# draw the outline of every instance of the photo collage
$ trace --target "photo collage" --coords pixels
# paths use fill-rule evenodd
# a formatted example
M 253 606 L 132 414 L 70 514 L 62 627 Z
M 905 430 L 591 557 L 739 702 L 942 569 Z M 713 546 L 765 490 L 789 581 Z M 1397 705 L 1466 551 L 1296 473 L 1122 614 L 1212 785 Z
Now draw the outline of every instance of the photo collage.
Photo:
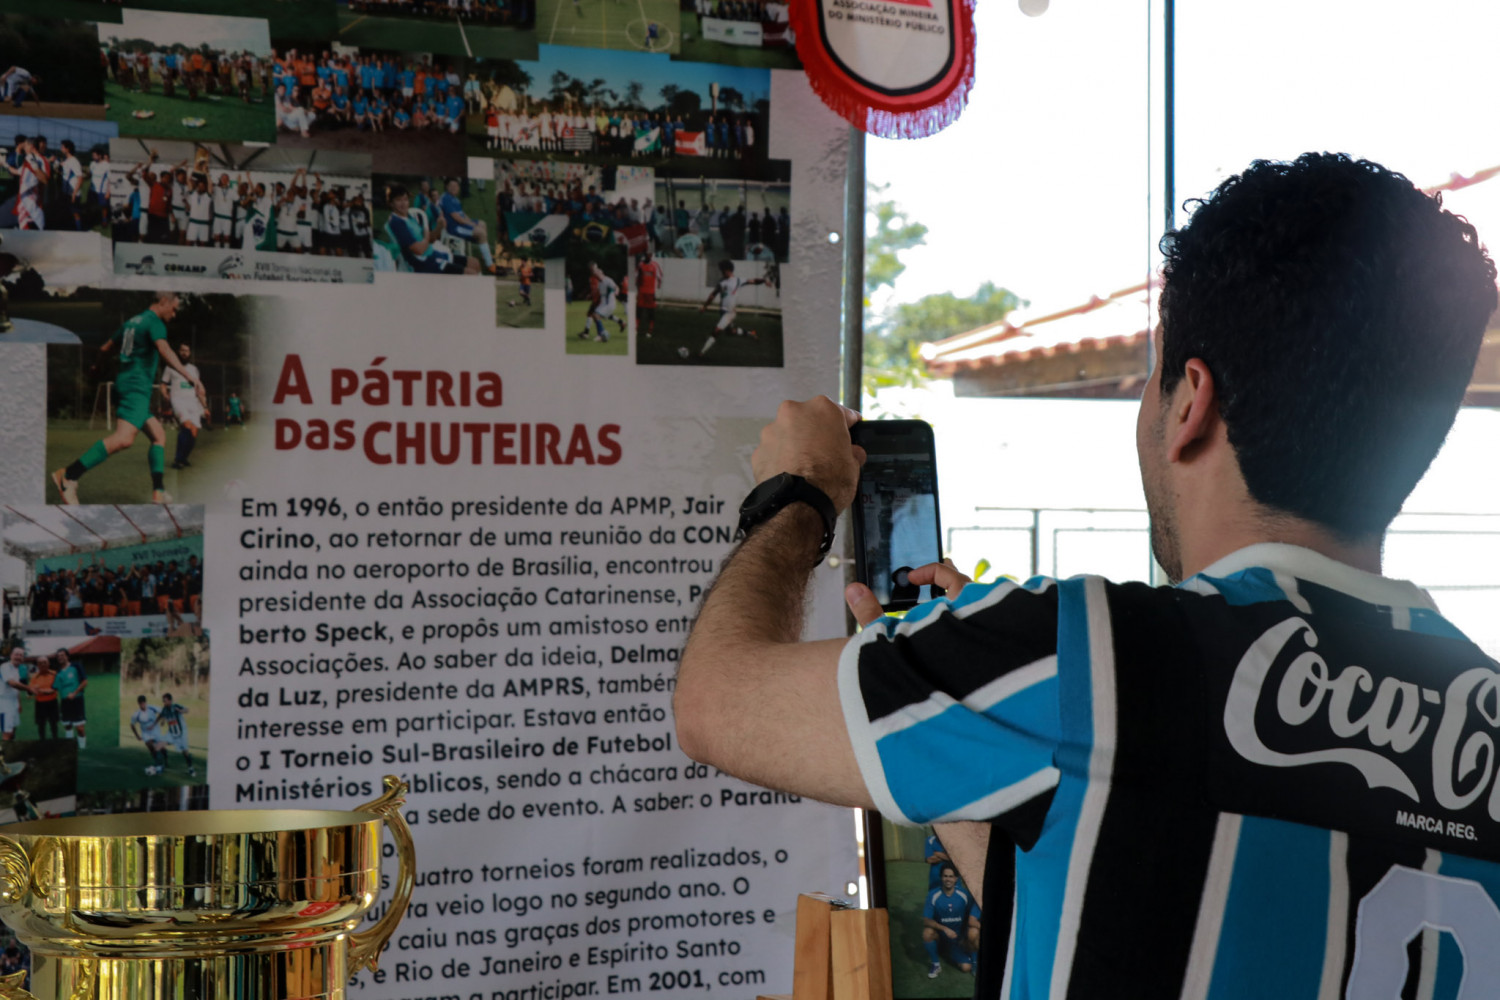
M 550 332 L 560 355 L 618 357 L 640 365 L 781 367 L 780 274 L 791 241 L 790 163 L 770 156 L 771 69 L 798 67 L 786 5 L 768 0 L 643 0 L 627 8 L 612 0 L 248 0 L 229 9 L 205 0 L 0 0 L 0 47 L 9 49 L 0 92 L 0 342 L 83 343 L 111 332 L 98 324 L 105 274 L 142 287 L 149 279 L 374 284 L 404 273 L 491 283 L 496 335 Z M 80 420 L 79 384 L 48 410 Z
M 441 304 L 462 295 L 492 304 L 496 341 L 521 336 L 570 364 L 782 367 L 780 286 L 793 220 L 790 163 L 770 156 L 772 69 L 798 68 L 785 5 L 760 0 L 474 0 L 245 0 L 230 7 L 201 0 L 0 0 L 0 344 L 46 344 L 45 476 L 37 502 L 0 511 L 0 819 L 205 805 L 210 641 L 204 623 L 204 507 L 233 494 L 246 458 L 273 436 L 255 411 L 255 344 L 276 334 L 285 283 L 393 287 Z

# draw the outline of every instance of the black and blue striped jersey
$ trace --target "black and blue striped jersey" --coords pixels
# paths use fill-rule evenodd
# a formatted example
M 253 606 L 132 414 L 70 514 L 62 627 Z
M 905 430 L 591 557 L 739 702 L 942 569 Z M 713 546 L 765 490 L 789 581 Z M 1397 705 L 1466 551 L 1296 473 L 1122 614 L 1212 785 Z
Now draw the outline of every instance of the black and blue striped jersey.
M 981 949 L 981 996 L 1011 998 L 1177 997 L 1210 1000 L 1500 996 L 1500 668 L 1440 615 L 1424 592 L 1411 584 L 1358 571 L 1305 549 L 1265 543 L 1232 554 L 1177 588 L 1113 584 L 1096 577 L 977 585 L 851 640 L 840 663 L 840 697 L 855 753 L 875 804 L 898 823 L 977 819 L 993 822 L 992 850 L 1014 852 L 1014 914 L 1007 937 L 986 932 Z M 1009 853 L 990 862 L 1008 868 Z

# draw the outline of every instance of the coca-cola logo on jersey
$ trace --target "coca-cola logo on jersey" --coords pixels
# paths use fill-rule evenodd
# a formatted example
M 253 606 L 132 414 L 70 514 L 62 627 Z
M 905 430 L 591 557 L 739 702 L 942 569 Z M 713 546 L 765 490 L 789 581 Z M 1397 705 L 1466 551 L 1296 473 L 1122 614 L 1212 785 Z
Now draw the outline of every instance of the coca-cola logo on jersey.
M 1467 809 L 1488 792 L 1486 806 L 1490 818 L 1500 821 L 1500 783 L 1497 779 L 1496 737 L 1500 732 L 1500 672 L 1488 667 L 1474 667 L 1453 676 L 1442 690 L 1392 676 L 1378 676 L 1362 664 L 1331 664 L 1317 652 L 1318 634 L 1306 620 L 1296 616 L 1268 628 L 1238 661 L 1225 705 L 1224 726 L 1229 743 L 1246 760 L 1265 766 L 1288 768 L 1324 763 L 1343 764 L 1360 772 L 1369 788 L 1392 788 L 1415 803 L 1451 810 Z M 1427 803 L 1418 788 L 1430 788 L 1433 801 Z M 1272 667 L 1287 663 L 1277 675 Z

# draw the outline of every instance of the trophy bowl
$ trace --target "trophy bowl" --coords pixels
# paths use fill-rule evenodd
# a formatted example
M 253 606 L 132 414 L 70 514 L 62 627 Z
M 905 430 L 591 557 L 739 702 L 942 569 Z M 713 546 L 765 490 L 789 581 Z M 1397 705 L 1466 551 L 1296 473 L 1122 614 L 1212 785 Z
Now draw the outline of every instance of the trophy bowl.
M 6 826 L 0 834 L 0 916 L 32 954 L 30 992 L 22 988 L 24 972 L 0 981 L 0 998 L 55 1000 L 141 1000 L 147 998 L 250 1000 L 342 1000 L 350 975 L 365 966 L 374 971 L 379 954 L 405 912 L 413 886 L 416 860 L 411 834 L 400 813 L 407 785 L 388 775 L 383 796 L 352 811 L 242 810 L 123 814 L 38 821 Z M 390 827 L 400 867 L 393 893 L 372 927 L 356 933 L 381 891 L 381 826 Z

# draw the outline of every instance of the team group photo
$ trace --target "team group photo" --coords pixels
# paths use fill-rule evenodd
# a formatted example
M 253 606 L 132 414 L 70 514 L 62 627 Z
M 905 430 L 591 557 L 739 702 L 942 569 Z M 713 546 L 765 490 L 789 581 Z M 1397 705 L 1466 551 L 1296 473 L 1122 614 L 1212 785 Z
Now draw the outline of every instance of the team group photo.
M 110 230 L 116 274 L 148 277 L 171 273 L 186 277 L 367 282 L 373 279 L 369 160 L 365 154 L 291 150 L 274 147 L 158 142 L 119 138 L 112 143 L 109 165 Z
M 660 175 L 695 177 L 783 177 L 786 167 L 769 158 L 770 78 L 766 70 L 675 61 L 665 55 L 605 50 L 583 67 L 566 50 L 544 46 L 537 61 L 475 59 L 471 65 L 479 84 L 484 110 L 468 117 L 469 154 L 651 167 Z
M 173 504 L 169 505 L 89 505 L 66 510 L 57 506 L 14 506 L 4 511 L 0 550 L 0 586 L 15 596 L 8 606 L 11 630 L 24 636 L 151 635 L 197 635 L 203 620 L 203 506 Z
M 462 59 L 431 52 L 359 49 L 336 42 L 280 42 L 270 70 L 275 96 L 278 146 L 370 154 L 375 171 L 410 173 L 462 173 L 469 105 L 466 101 Z
M 120 23 L 99 25 L 100 57 L 108 73 L 105 88 L 109 120 L 119 125 L 122 134 L 163 139 L 236 142 L 269 142 L 275 139 L 274 105 L 266 88 L 265 64 L 272 54 L 269 28 L 265 19 L 127 9 Z

